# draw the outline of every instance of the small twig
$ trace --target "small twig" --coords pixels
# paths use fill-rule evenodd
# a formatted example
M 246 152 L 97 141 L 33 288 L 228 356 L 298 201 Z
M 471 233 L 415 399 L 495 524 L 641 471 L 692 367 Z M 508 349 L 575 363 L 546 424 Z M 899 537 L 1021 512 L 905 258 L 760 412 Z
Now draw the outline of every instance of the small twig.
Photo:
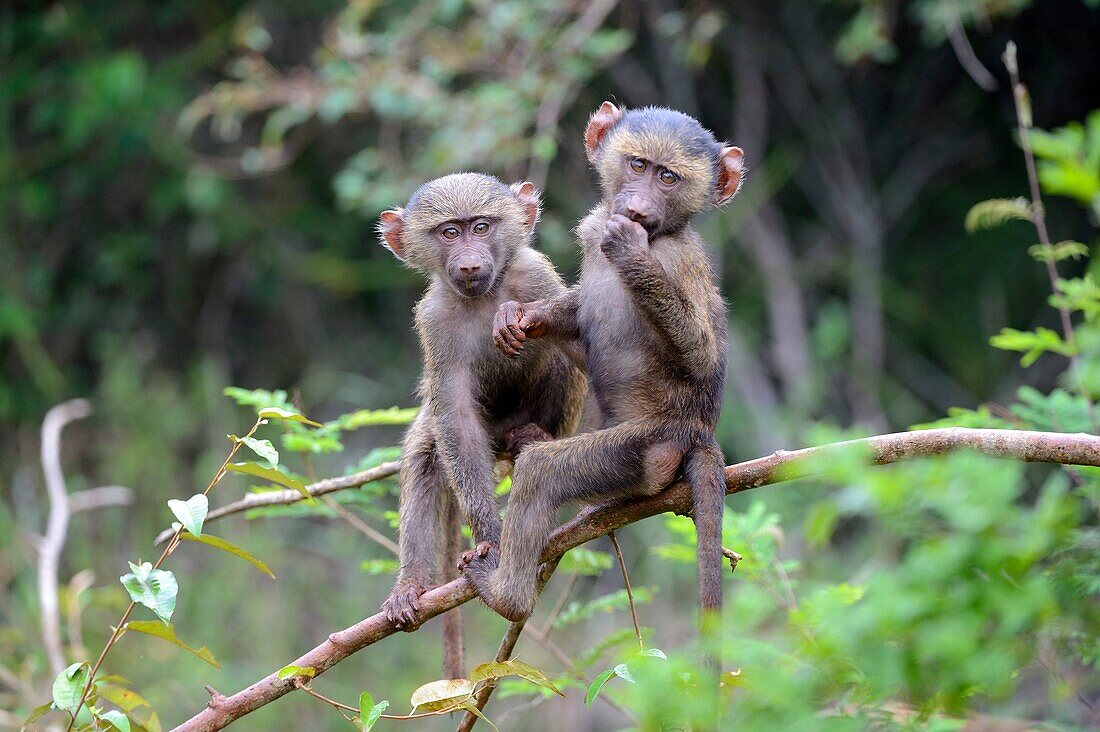
M 574 573 L 570 575 L 568 583 L 559 596 L 544 622 L 540 631 L 543 636 L 548 635 L 552 628 L 555 621 L 560 613 L 564 608 L 568 600 L 580 578 L 579 574 Z
M 398 545 L 388 537 L 374 528 L 329 496 L 325 496 L 322 500 L 326 506 L 333 510 L 350 525 L 365 536 L 397 556 L 399 550 Z
M 608 535 L 614 549 L 623 577 L 627 594 L 633 624 L 636 637 L 640 650 L 644 650 L 644 643 L 640 629 L 631 585 L 621 549 L 613 531 L 608 533 Z
M 1048 255 L 1044 259 L 1050 285 L 1053 293 L 1058 296 L 1060 290 L 1058 284 L 1060 277 L 1052 254 L 1053 248 L 1046 224 L 1045 214 L 1029 132 L 1032 126 L 1028 88 L 1020 81 L 1015 44 L 1009 41 L 1003 56 L 1003 61 L 1011 79 L 1019 142 L 1024 155 L 1030 193 L 1032 221 L 1039 237 L 1041 246 Z M 1063 302 L 1056 305 L 1060 316 L 1063 334 L 1071 354 L 1069 358 L 1071 369 L 1078 386 L 1077 391 L 1086 400 L 1091 424 L 1095 427 L 1097 423 L 1094 405 L 1084 385 L 1079 359 L 1075 349 L 1076 337 L 1069 309 Z
M 360 487 L 368 483 L 380 480 L 397 474 L 400 468 L 400 461 L 390 461 L 369 469 L 345 476 L 321 480 L 306 487 L 306 491 L 314 498 L 334 492 Z M 226 516 L 257 508 L 281 505 L 290 505 L 304 500 L 303 495 L 296 490 L 289 489 L 260 493 L 252 493 L 245 496 L 240 500 L 210 511 L 203 525 Z M 156 537 L 154 543 L 158 545 L 172 536 L 172 530 L 166 530 Z
M 66 424 L 91 415 L 91 403 L 84 399 L 74 399 L 54 406 L 46 414 L 41 429 L 40 459 L 50 506 L 45 534 L 39 546 L 38 575 L 38 593 L 41 612 L 41 629 L 43 642 L 52 673 L 56 676 L 66 667 L 65 656 L 61 638 L 58 573 L 60 558 L 66 540 L 71 508 L 61 463 L 61 432 Z

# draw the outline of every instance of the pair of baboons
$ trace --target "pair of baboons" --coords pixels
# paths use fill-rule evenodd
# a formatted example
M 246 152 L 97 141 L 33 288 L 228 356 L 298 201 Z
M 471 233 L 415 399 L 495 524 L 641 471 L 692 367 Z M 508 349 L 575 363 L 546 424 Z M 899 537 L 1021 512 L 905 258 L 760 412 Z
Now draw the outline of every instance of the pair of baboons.
M 430 278 L 428 289 L 415 308 L 415 321 L 423 352 L 422 409 L 404 438 L 400 479 L 400 575 L 383 608 L 391 621 L 406 630 L 418 624 L 418 599 L 443 565 L 453 576 L 455 561 L 489 607 L 513 622 L 529 617 L 536 600 L 536 569 L 560 507 L 568 502 L 597 502 L 660 491 L 681 472 L 692 487 L 698 539 L 699 607 L 705 614 L 721 607 L 721 517 L 724 493 L 723 458 L 714 436 L 726 364 L 726 313 L 702 240 L 691 227 L 691 217 L 707 207 L 723 204 L 739 190 L 744 171 L 742 150 L 720 143 L 692 117 L 664 108 L 621 109 L 606 101 L 589 121 L 583 137 L 588 156 L 598 173 L 603 199 L 577 226 L 584 255 L 578 284 L 568 289 L 547 258 L 529 246 L 541 207 L 539 192 L 528 182 L 507 186 L 487 174 L 458 173 L 423 184 L 404 207 L 383 212 L 379 228 L 385 243 L 401 260 Z M 496 458 L 514 457 L 513 481 L 503 522 L 494 493 Z M 588 390 L 599 409 L 600 428 L 574 436 Z M 444 671 L 461 676 L 461 638 L 450 637 Z M 470 524 L 477 546 L 459 556 L 461 518 Z

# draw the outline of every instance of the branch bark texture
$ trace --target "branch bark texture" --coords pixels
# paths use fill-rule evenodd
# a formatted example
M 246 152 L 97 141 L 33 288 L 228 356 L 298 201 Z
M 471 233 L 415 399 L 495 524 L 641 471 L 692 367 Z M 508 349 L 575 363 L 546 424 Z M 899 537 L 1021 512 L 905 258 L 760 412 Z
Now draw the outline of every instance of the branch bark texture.
M 849 450 L 862 451 L 868 464 L 882 465 L 912 458 L 939 455 L 962 449 L 970 449 L 983 454 L 1026 461 L 1100 467 L 1100 437 L 1090 435 L 1006 430 L 947 428 L 885 435 L 793 451 L 787 451 L 726 467 L 727 495 L 813 474 L 819 461 Z M 570 549 L 626 525 L 664 512 L 688 513 L 692 505 L 690 487 L 681 481 L 656 495 L 620 503 L 587 508 L 553 533 L 541 560 L 552 563 Z M 249 713 L 294 690 L 294 679 L 279 679 L 276 671 L 230 697 L 215 693 L 205 709 L 175 728 L 174 732 L 195 732 L 221 729 Z M 399 631 L 380 612 L 330 636 L 329 638 L 290 664 L 314 668 L 319 675 L 352 654 Z M 463 577 L 430 590 L 420 597 L 420 617 L 425 621 L 473 599 L 477 595 Z

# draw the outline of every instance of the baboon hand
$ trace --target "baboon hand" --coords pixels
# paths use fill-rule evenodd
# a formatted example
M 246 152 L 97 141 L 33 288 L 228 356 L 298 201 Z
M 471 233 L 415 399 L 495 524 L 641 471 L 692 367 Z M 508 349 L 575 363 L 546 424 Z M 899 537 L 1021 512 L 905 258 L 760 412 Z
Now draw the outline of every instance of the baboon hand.
M 466 567 L 477 559 L 485 559 L 495 547 L 491 542 L 484 541 L 479 543 L 472 549 L 465 551 L 460 557 L 457 568 L 464 571 Z
M 605 225 L 603 237 L 601 241 L 601 251 L 611 260 L 624 257 L 638 256 L 648 251 L 648 235 L 645 228 L 640 224 L 620 214 L 613 214 L 608 220 Z
M 401 630 L 411 631 L 416 629 L 419 610 L 419 597 L 425 590 L 424 586 L 416 582 L 398 581 L 381 607 L 387 618 L 396 627 Z
M 519 356 L 528 337 L 533 338 L 541 337 L 545 332 L 545 318 L 543 310 L 532 303 L 520 303 L 513 300 L 501 304 L 494 318 L 493 333 L 494 344 L 505 355 L 513 359 Z

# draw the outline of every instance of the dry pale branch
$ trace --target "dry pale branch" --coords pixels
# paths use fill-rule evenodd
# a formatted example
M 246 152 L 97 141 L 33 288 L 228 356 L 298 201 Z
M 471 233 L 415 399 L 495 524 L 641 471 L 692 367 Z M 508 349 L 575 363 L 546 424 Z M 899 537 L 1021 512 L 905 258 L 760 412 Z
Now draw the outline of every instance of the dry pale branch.
M 400 469 L 400 461 L 391 461 L 350 475 L 322 480 L 306 486 L 306 491 L 314 498 L 338 491 L 354 488 L 395 475 Z M 226 516 L 257 508 L 291 504 L 304 500 L 302 494 L 295 490 L 288 489 L 259 493 L 252 493 L 237 501 L 209 512 L 203 525 Z M 174 529 L 168 529 L 157 536 L 154 543 L 160 545 L 174 534 Z
M 69 423 L 91 415 L 91 404 L 85 399 L 74 399 L 54 406 L 46 414 L 41 429 L 40 457 L 50 506 L 45 533 L 38 547 L 38 590 L 43 640 L 52 673 L 59 674 L 66 664 L 62 643 L 58 588 L 58 570 L 60 557 L 66 540 L 71 509 L 61 463 L 61 431 Z
M 794 451 L 779 451 L 770 456 L 726 467 L 727 495 L 812 474 L 817 460 L 848 450 L 863 450 L 867 463 L 881 465 L 912 458 L 938 455 L 961 449 L 970 449 L 988 455 L 1025 461 L 1100 467 L 1100 437 L 1077 434 L 955 428 L 945 428 L 880 436 Z M 555 561 L 570 549 L 626 525 L 664 512 L 689 513 L 692 503 L 689 485 L 679 481 L 656 495 L 615 504 L 583 509 L 576 517 L 554 531 L 542 556 L 543 561 Z M 192 732 L 221 729 L 249 713 L 294 690 L 294 678 L 280 679 L 275 672 L 230 697 L 215 693 L 204 710 L 175 728 L 175 732 Z M 336 633 L 290 664 L 314 668 L 317 676 L 352 654 L 399 631 L 380 612 Z M 423 622 L 473 599 L 476 593 L 463 577 L 425 592 L 420 599 L 420 616 Z

